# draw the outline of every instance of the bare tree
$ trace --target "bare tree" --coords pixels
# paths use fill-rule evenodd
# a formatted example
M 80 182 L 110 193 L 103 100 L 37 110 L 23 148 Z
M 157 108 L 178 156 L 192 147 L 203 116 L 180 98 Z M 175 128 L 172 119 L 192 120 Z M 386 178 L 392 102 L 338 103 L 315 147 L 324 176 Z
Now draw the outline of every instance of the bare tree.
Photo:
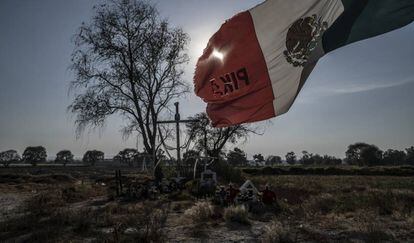
M 219 157 L 226 144 L 229 143 L 235 144 L 239 141 L 247 138 L 250 133 L 257 134 L 257 129 L 246 125 L 239 125 L 223 128 L 217 128 L 213 127 L 206 113 L 200 113 L 189 119 L 199 120 L 198 122 L 190 123 L 186 124 L 187 128 L 187 132 L 190 136 L 194 140 L 196 149 L 199 151 L 205 151 L 207 148 L 207 155 L 214 157 Z
M 76 49 L 72 55 L 72 64 L 71 68 L 75 73 L 76 79 L 71 84 L 71 90 L 75 91 L 74 101 L 69 107 L 69 111 L 76 114 L 76 122 L 78 135 L 87 127 L 101 127 L 110 115 L 118 114 L 125 118 L 126 123 L 123 132 L 126 137 L 137 131 L 142 137 L 142 141 L 147 153 L 152 154 L 156 151 L 156 138 L 157 134 L 156 123 L 161 114 L 167 111 L 171 101 L 188 91 L 188 85 L 181 80 L 183 72 L 182 65 L 188 62 L 188 57 L 185 52 L 188 36 L 181 28 L 172 28 L 166 20 L 161 20 L 155 7 L 143 1 L 135 0 L 114 0 L 107 4 L 95 6 L 95 15 L 89 24 L 82 24 L 74 39 Z

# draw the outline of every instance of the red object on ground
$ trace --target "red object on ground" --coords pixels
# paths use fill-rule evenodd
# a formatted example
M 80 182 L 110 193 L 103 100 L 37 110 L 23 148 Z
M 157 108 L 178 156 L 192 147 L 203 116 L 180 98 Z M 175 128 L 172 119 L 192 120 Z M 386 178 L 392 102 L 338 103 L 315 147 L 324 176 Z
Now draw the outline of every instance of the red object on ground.
M 262 191 L 262 202 L 265 204 L 271 204 L 275 202 L 276 200 L 276 194 L 272 191 L 268 189 L 266 189 Z
M 236 198 L 240 191 L 241 190 L 231 187 L 227 189 L 227 199 L 226 197 L 227 203 L 234 203 L 235 198 Z

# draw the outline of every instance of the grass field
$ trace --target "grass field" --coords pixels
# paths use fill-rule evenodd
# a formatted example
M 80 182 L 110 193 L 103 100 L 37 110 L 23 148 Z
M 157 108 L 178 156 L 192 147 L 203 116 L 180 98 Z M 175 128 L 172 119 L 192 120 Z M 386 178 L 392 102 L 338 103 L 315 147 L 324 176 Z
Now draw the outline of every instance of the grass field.
M 414 240 L 414 180 L 409 177 L 394 177 L 356 176 L 261 176 L 251 178 L 257 184 L 270 183 L 279 196 L 279 203 L 282 209 L 282 213 L 276 217 L 276 221 L 285 227 L 285 231 L 292 231 L 296 234 L 303 234 L 307 236 L 306 240 L 325 241 L 359 240 L 372 242 L 387 241 L 397 241 L 406 242 Z
M 203 241 L 220 242 L 339 242 L 379 242 L 383 241 L 414 242 L 414 182 L 413 177 L 373 176 L 265 175 L 244 174 L 259 188 L 269 183 L 277 194 L 278 202 L 274 207 L 248 213 L 241 207 L 220 208 L 204 200 L 197 200 L 186 191 L 159 196 L 158 200 L 132 201 L 123 200 L 115 197 L 114 184 L 114 167 L 27 167 L 23 168 L 0 168 L 0 241 L 11 242 L 195 242 Z M 125 176 L 138 178 L 147 177 L 136 170 L 123 167 L 122 171 Z

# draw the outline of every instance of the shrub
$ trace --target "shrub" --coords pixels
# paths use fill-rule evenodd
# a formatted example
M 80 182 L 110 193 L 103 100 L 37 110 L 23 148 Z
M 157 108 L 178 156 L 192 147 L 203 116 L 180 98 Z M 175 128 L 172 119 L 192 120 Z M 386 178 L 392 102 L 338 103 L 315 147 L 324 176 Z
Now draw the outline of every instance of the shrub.
M 200 201 L 202 202 L 197 202 L 194 206 L 190 208 L 185 211 L 185 216 L 189 218 L 192 222 L 198 224 L 198 223 L 202 223 L 208 221 L 212 216 L 214 212 L 214 209 L 210 202 L 204 201 Z
M 279 221 L 272 221 L 270 224 L 265 226 L 263 237 L 261 240 L 262 243 L 266 243 L 285 242 L 295 242 L 294 238 L 293 237 L 289 231 L 289 228 L 284 227 Z
M 134 207 L 129 209 L 128 217 L 125 221 L 125 226 L 135 229 L 136 231 L 132 236 L 131 242 L 162 242 L 165 236 L 164 228 L 168 217 L 168 210 L 169 206 L 165 207 L 165 205 L 159 204 L 154 204 L 150 203 L 140 207 Z M 163 209 L 155 209 L 159 207 Z
M 237 206 L 231 206 L 225 209 L 224 212 L 224 219 L 229 223 L 233 222 L 234 223 L 246 224 L 250 224 L 248 217 L 248 212 L 244 205 L 239 205 Z

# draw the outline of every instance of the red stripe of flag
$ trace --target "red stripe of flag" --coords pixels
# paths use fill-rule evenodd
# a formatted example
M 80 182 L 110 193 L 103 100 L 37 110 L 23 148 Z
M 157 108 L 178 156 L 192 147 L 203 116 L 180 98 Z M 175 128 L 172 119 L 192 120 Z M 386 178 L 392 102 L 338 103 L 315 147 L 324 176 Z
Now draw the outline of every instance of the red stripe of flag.
M 196 94 L 208 103 L 207 108 L 207 112 L 214 125 L 219 127 L 267 119 L 273 117 L 275 113 L 273 106 L 274 96 L 265 60 L 255 32 L 254 25 L 250 13 L 247 11 L 239 14 L 224 23 L 221 27 L 219 31 L 212 36 L 203 54 L 198 61 L 194 79 Z

